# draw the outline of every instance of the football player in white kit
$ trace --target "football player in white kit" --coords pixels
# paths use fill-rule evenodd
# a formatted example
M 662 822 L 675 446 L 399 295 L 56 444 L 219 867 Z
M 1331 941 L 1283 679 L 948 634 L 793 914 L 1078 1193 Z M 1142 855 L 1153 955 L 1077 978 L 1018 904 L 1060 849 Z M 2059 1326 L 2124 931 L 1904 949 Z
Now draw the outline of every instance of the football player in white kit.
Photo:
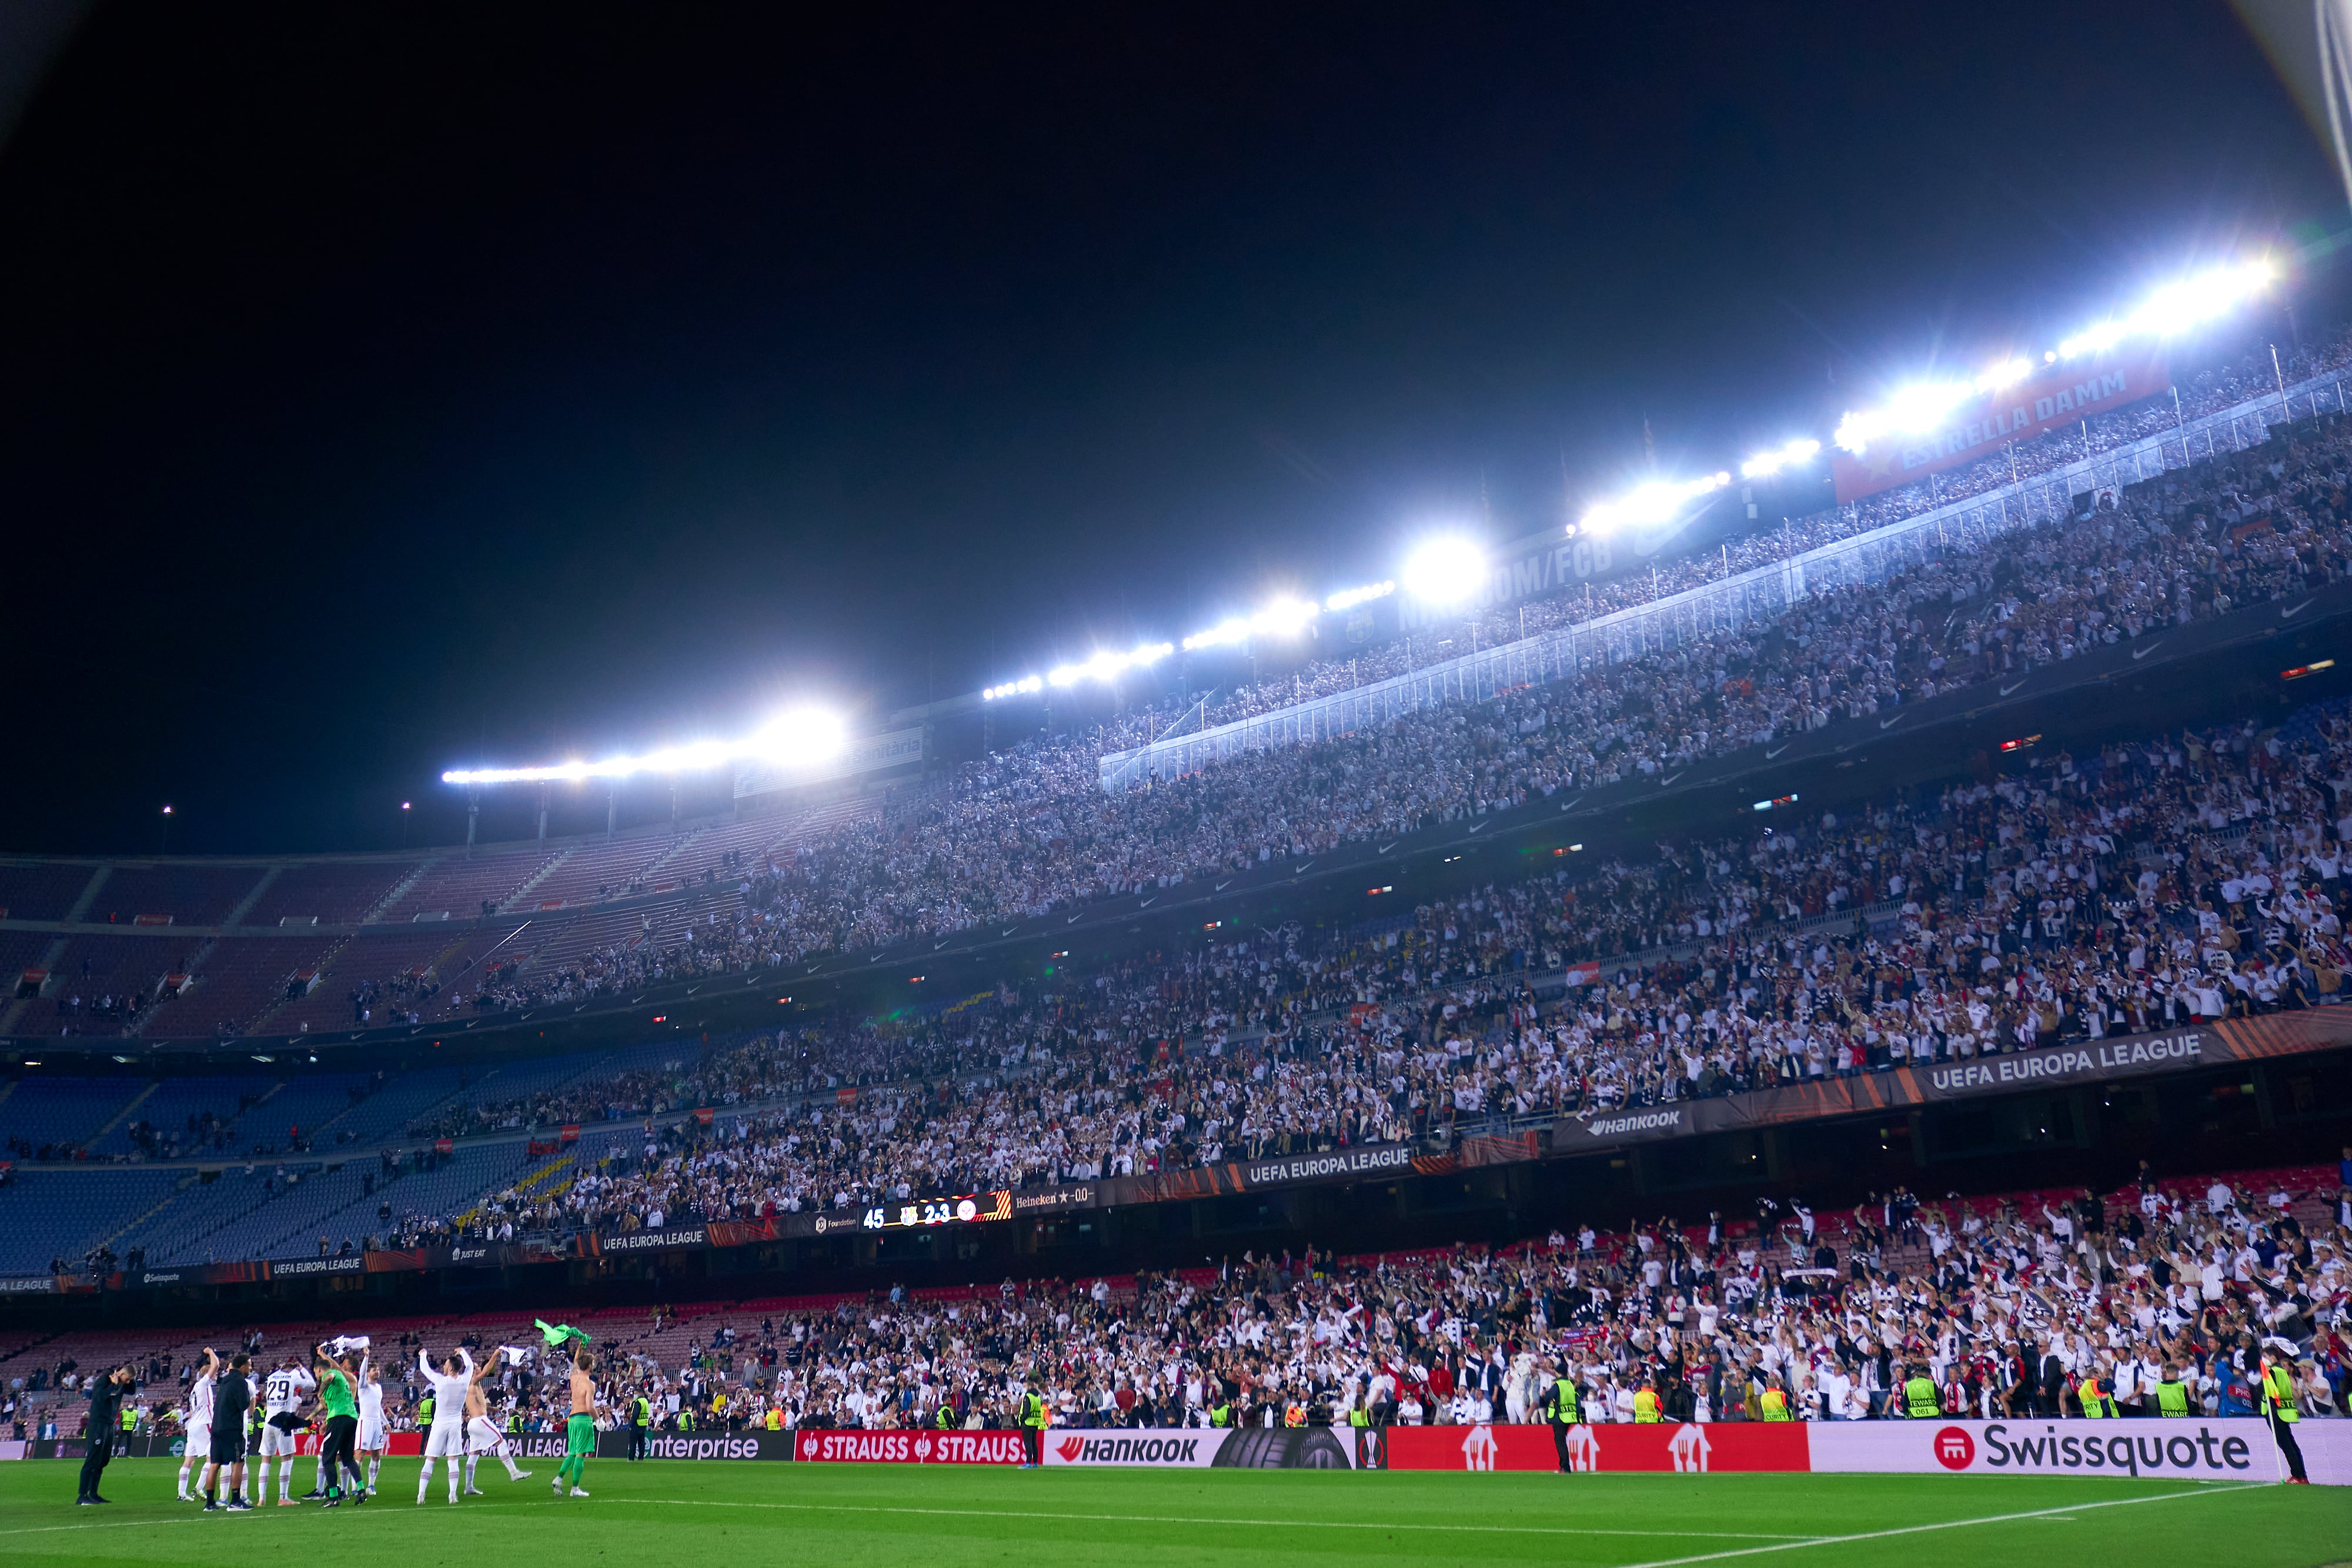
M 205 1347 L 197 1375 L 190 1385 L 184 1422 L 184 1459 L 178 1474 L 178 1500 L 184 1502 L 202 1500 L 190 1492 L 191 1468 L 205 1466 L 209 1457 L 215 1392 L 220 1362 L 212 1347 Z
M 511 1353 L 504 1348 L 493 1352 L 487 1362 L 469 1378 L 466 1394 L 467 1436 L 464 1467 L 464 1491 L 466 1495 L 486 1496 L 474 1484 L 479 1458 L 485 1454 L 495 1455 L 505 1467 L 511 1481 L 528 1478 L 530 1472 L 519 1469 L 502 1432 L 488 1416 L 486 1396 L 481 1389 L 482 1379 Z
M 389 1432 L 383 1407 L 383 1390 L 369 1358 L 363 1354 L 359 1368 L 360 1375 L 357 1395 L 360 1415 L 357 1450 L 367 1458 L 366 1495 L 374 1497 L 380 1464 L 389 1450 Z
M 279 1506 L 300 1506 L 291 1494 L 297 1449 L 296 1434 L 304 1425 L 299 1411 L 305 1396 L 318 1385 L 314 1375 L 292 1357 L 286 1357 L 263 1383 L 265 1422 L 262 1432 L 258 1479 L 252 1494 L 257 1502 L 267 1500 L 270 1458 L 281 1458 Z
M 477 1371 L 469 1352 L 460 1346 L 456 1356 L 444 1359 L 442 1371 L 436 1371 L 426 1352 L 420 1347 L 418 1358 L 419 1370 L 432 1387 L 435 1403 L 434 1419 L 424 1444 L 417 1501 L 422 1506 L 436 1457 L 447 1460 L 447 1500 L 454 1505 L 458 1500 L 465 1447 L 464 1429 L 466 1401 Z

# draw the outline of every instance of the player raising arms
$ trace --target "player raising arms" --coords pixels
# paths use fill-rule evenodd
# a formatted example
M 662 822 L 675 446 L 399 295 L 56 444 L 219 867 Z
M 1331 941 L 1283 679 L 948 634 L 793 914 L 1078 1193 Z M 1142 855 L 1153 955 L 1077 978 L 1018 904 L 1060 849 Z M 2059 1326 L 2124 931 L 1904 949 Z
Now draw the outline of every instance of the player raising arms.
M 530 1472 L 518 1468 L 503 1433 L 488 1416 L 481 1380 L 510 1354 L 503 1348 L 493 1352 L 486 1363 L 467 1381 L 465 1403 L 467 1437 L 464 1464 L 464 1492 L 467 1495 L 485 1496 L 474 1484 L 479 1458 L 487 1452 L 499 1458 L 512 1481 L 529 1478 Z
M 442 1370 L 436 1372 L 425 1351 L 420 1347 L 417 1364 L 433 1389 L 434 1418 L 424 1446 L 424 1459 L 418 1485 L 417 1503 L 423 1505 L 436 1457 L 447 1460 L 447 1501 L 454 1505 L 458 1501 L 464 1448 L 464 1416 L 467 1397 L 476 1369 L 469 1353 L 461 1345 L 455 1356 L 443 1358 Z
M 324 1495 L 323 1507 L 336 1507 L 348 1496 L 355 1502 L 365 1501 L 366 1487 L 357 1463 L 355 1450 L 359 1420 L 358 1370 L 346 1355 L 338 1354 L 327 1344 L 317 1346 L 313 1364 L 323 1415 L 320 1456 Z M 351 1481 L 348 1493 L 341 1483 L 346 1474 Z
M 590 1494 L 580 1485 L 587 1458 L 593 1455 L 596 1439 L 594 1415 L 600 1398 L 593 1375 L 593 1360 L 591 1351 L 583 1344 L 575 1349 L 569 1380 L 571 1401 L 566 1430 L 566 1456 L 552 1482 L 556 1497 L 565 1497 L 567 1481 L 571 1482 L 568 1496 L 586 1499 Z
M 300 1410 L 306 1396 L 317 1386 L 316 1379 L 292 1355 L 282 1357 L 278 1368 L 268 1375 L 263 1386 L 265 1423 L 262 1430 L 257 1480 L 251 1494 L 256 1502 L 267 1501 L 270 1458 L 281 1458 L 279 1506 L 299 1506 L 291 1494 L 297 1448 L 296 1433 L 304 1424 Z
M 213 1347 L 203 1348 L 201 1364 L 188 1393 L 184 1421 L 184 1459 L 178 1474 L 178 1500 L 184 1502 L 198 1500 L 190 1487 L 192 1467 L 201 1472 L 209 1459 L 217 1378 L 223 1365 Z
M 365 1497 L 374 1498 L 380 1465 L 389 1451 L 389 1431 L 383 1406 L 383 1392 L 376 1371 L 365 1352 L 360 1360 L 357 1396 L 359 1417 L 356 1445 L 358 1453 L 366 1457 Z

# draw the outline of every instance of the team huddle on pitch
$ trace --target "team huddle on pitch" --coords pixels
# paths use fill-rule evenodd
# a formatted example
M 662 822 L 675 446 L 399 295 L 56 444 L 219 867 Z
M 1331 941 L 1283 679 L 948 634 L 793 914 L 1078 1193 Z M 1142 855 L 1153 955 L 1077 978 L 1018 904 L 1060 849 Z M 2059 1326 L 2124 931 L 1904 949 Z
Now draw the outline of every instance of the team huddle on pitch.
M 207 1346 L 190 1388 L 184 1416 L 186 1442 L 178 1480 L 180 1500 L 202 1501 L 204 1511 L 244 1511 L 268 1500 L 271 1460 L 280 1461 L 278 1506 L 362 1504 L 377 1495 L 377 1479 L 391 1446 L 378 1370 L 366 1336 L 346 1336 L 315 1346 L 308 1367 L 290 1354 L 268 1373 L 257 1373 L 245 1352 L 224 1359 Z M 478 1365 L 465 1346 L 436 1362 L 428 1348 L 417 1351 L 418 1372 L 430 1391 L 418 1404 L 424 1430 L 416 1502 L 425 1502 L 436 1459 L 446 1467 L 447 1501 L 483 1494 L 474 1482 L 483 1457 L 497 1458 L 513 1481 L 531 1474 L 518 1466 L 506 1435 L 488 1416 L 482 1381 L 503 1363 L 519 1367 L 538 1353 L 567 1359 L 570 1401 L 565 1456 L 551 1482 L 555 1497 L 586 1498 L 583 1468 L 594 1450 L 598 1398 L 589 1337 L 576 1329 L 541 1323 L 544 1346 L 499 1346 Z M 316 1419 L 320 1432 L 314 1487 L 299 1498 L 293 1492 L 298 1433 Z

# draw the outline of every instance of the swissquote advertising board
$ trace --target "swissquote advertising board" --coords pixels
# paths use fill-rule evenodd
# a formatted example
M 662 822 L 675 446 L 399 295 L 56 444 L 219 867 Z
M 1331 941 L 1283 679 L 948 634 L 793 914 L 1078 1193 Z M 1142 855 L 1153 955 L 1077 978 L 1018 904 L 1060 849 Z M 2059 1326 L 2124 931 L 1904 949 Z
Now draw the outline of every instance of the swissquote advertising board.
M 2273 1481 L 2286 1473 L 2266 1424 L 2255 1417 L 2210 1419 L 1910 1420 L 1577 1426 L 1570 1430 L 1570 1468 L 1580 1472 L 1769 1472 L 2111 1476 L 2131 1479 Z M 1390 1427 L 1381 1434 L 1381 1455 L 1387 1469 L 1470 1471 L 1556 1470 L 1558 1459 L 1551 1430 L 1545 1426 Z M 2314 1483 L 2352 1486 L 2352 1420 L 2306 1420 L 2297 1424 L 2297 1438 Z

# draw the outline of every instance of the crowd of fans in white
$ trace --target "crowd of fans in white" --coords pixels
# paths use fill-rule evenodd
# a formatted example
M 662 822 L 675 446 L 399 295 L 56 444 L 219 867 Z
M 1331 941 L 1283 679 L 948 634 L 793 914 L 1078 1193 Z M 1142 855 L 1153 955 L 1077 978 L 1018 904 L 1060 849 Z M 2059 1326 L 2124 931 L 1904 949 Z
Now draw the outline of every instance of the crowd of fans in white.
M 454 1010 L 522 1007 L 628 991 L 660 979 L 749 969 L 1028 917 L 1117 894 L 1144 894 L 1258 865 L 1664 770 L 2074 657 L 2087 650 L 2352 577 L 2352 438 L 2333 424 L 2104 497 L 2090 517 L 2000 535 L 1867 587 L 1824 588 L 1771 625 L 1724 634 L 1484 703 L 1424 709 L 1361 735 L 1245 756 L 1150 789 L 1107 795 L 1097 780 L 1101 736 L 1040 740 L 971 764 L 951 786 L 721 877 L 659 915 L 639 940 L 453 989 L 437 1004 Z
M 652 1333 L 624 1333 L 603 1349 L 612 1418 L 668 1428 L 999 1427 L 1012 1425 L 1020 1396 L 1037 1388 L 1061 1427 L 1158 1427 L 1456 1424 L 1541 1420 L 1538 1400 L 1557 1375 L 1575 1380 L 1587 1422 L 1631 1421 L 1644 1389 L 1669 1420 L 1758 1421 L 1774 1392 L 1797 1420 L 1866 1419 L 1905 1414 L 1895 1391 L 1916 1368 L 1937 1383 L 1942 1415 L 1988 1417 L 2081 1415 L 2088 1379 L 2122 1416 L 2157 1415 L 2161 1384 L 2178 1381 L 2195 1414 L 2249 1415 L 2263 1348 L 2290 1354 L 2306 1417 L 2345 1413 L 2352 1188 L 2157 1179 L 2146 1169 L 2120 1191 L 1923 1203 L 1900 1188 L 1844 1215 L 1817 1215 L 1801 1200 L 1759 1199 L 1756 1223 L 1634 1223 L 1622 1232 L 1554 1232 L 1542 1243 L 1359 1259 L 1253 1255 L 1174 1274 L 849 1298 L 721 1325 L 663 1362 Z M 562 1390 L 524 1369 L 498 1372 L 486 1388 L 500 1427 L 555 1429 Z M 402 1422 L 421 1390 L 388 1387 L 388 1412 Z
M 1608 1111 L 2317 1005 L 2343 993 L 2346 843 L 2352 835 L 2352 719 L 2311 708 L 2277 732 L 2242 724 L 2074 758 L 2061 751 L 1983 783 L 1736 838 L 1659 846 L 1656 857 L 1498 885 L 1353 929 L 1285 927 L 979 996 L 927 1019 L 832 1020 L 608 1082 L 455 1111 L 411 1131 L 457 1137 L 495 1127 L 644 1121 L 646 1132 L 562 1192 L 501 1195 L 475 1221 L 506 1236 L 851 1208 L 895 1199 L 1148 1174 L 1226 1159 L 1458 1136 Z M 449 1216 L 408 1215 L 404 1236 L 450 1226 Z M 715 1111 L 709 1129 L 664 1115 L 699 1105 Z

